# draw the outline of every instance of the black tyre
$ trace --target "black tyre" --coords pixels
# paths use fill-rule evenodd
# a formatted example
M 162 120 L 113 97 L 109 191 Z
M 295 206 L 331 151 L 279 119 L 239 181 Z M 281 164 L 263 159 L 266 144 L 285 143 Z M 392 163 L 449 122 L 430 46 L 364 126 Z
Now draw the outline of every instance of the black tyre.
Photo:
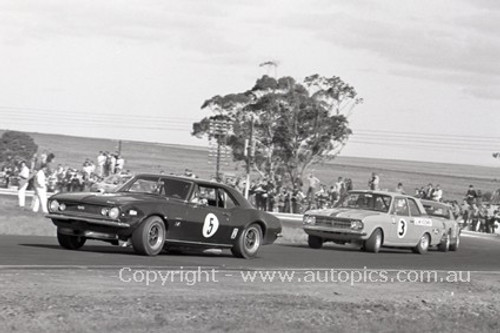
M 460 241 L 460 237 L 461 236 L 457 235 L 456 239 L 453 240 L 450 245 L 450 251 L 457 251 L 459 247 Z
M 438 246 L 438 250 L 442 252 L 446 252 L 450 249 L 451 241 L 451 235 L 449 232 L 442 240 L 440 244 Z
M 369 238 L 369 239 L 365 241 L 364 246 L 364 250 L 368 252 L 378 253 L 379 252 L 382 245 L 382 241 L 383 237 L 382 232 L 379 228 L 373 231 L 373 232 Z
M 323 240 L 321 237 L 309 235 L 308 238 L 308 246 L 314 249 L 320 249 L 323 245 Z
M 166 230 L 165 225 L 163 221 L 160 217 L 156 216 L 152 216 L 147 219 L 133 232 L 132 237 L 132 245 L 135 251 L 136 252 L 143 255 L 154 256 L 159 254 L 162 250 L 164 245 L 165 239 Z
M 429 246 L 430 242 L 430 238 L 428 234 L 426 232 L 420 239 L 416 247 L 412 248 L 413 252 L 420 254 L 424 254 L 427 253 Z
M 57 238 L 60 245 L 62 247 L 66 249 L 73 250 L 77 250 L 81 248 L 85 243 L 87 238 L 80 236 L 67 235 L 57 232 Z
M 247 259 L 255 257 L 262 243 L 263 235 L 262 230 L 260 226 L 256 224 L 252 224 L 243 230 L 232 249 L 231 250 L 234 256 Z

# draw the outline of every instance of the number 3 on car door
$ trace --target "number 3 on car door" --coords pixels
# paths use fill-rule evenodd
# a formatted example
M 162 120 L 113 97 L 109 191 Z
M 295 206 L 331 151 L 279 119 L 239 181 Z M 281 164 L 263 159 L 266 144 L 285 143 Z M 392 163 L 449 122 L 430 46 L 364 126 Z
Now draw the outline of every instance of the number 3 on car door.
M 407 223 L 405 219 L 399 219 L 397 229 L 397 234 L 398 238 L 404 238 L 405 234 L 406 236 L 407 228 Z

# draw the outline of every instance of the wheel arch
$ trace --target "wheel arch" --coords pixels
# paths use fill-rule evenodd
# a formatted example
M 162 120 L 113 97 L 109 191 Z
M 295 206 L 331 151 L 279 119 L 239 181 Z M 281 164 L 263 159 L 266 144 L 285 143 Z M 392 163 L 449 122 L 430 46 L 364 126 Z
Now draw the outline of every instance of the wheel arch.
M 259 220 L 256 220 L 247 224 L 245 227 L 246 228 L 251 225 L 254 224 L 256 224 L 260 226 L 262 232 L 262 236 L 264 240 L 265 239 L 267 230 L 267 226 L 262 220 L 258 219 Z
M 384 243 L 385 237 L 385 233 L 384 228 L 380 225 L 376 225 L 371 228 L 371 232 L 367 233 L 368 238 L 371 237 L 371 236 L 377 229 L 380 230 L 382 238 L 381 243 L 382 246 Z
M 167 216 L 157 212 L 153 212 L 144 216 L 136 225 L 134 229 L 135 229 L 145 222 L 147 220 L 152 217 L 156 217 L 160 218 L 163 222 L 165 227 L 165 231 L 167 231 L 169 226 L 168 224 L 168 220 Z

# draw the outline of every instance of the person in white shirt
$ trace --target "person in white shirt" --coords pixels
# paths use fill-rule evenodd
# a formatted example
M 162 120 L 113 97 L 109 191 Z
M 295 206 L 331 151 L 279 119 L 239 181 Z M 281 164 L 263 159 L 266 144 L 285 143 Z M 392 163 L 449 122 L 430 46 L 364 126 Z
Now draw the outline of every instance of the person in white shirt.
M 25 205 L 25 200 L 26 190 L 28 186 L 28 182 L 30 174 L 30 171 L 26 164 L 27 163 L 23 161 L 21 162 L 20 171 L 18 175 L 19 176 L 18 197 L 18 201 L 19 207 L 23 208 Z
M 373 172 L 371 177 L 368 183 L 370 191 L 371 190 L 378 191 L 379 189 L 380 178 L 379 177 L 375 172 Z
M 34 180 L 35 195 L 33 201 L 33 209 L 32 207 L 33 212 L 38 212 L 40 205 L 42 208 L 43 213 L 48 213 L 47 206 L 47 193 L 46 178 L 46 174 L 48 170 L 47 166 L 43 166 L 35 175 Z
M 441 189 L 439 184 L 438 184 L 432 193 L 431 198 L 434 201 L 440 202 L 442 199 L 443 193 L 442 189 Z
M 101 150 L 97 158 L 97 173 L 99 177 L 103 177 L 104 173 L 104 166 L 106 162 L 106 156 Z

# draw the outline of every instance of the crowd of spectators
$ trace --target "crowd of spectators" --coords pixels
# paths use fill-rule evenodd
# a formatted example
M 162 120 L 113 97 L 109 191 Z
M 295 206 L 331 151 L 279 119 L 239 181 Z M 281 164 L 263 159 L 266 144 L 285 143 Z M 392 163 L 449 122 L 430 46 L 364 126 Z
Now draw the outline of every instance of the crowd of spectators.
M 470 230 L 488 233 L 495 233 L 497 223 L 500 222 L 500 212 L 499 207 L 488 202 L 483 202 L 483 197 L 481 191 L 475 189 L 473 185 L 470 185 L 465 195 L 465 197 L 460 208 L 461 215 L 463 219 L 464 227 Z
M 109 177 L 118 175 L 122 176 L 126 176 L 130 174 L 130 170 L 124 170 L 125 162 L 124 158 L 119 153 L 113 154 L 101 151 L 97 157 L 96 163 L 89 158 L 86 159 L 79 168 L 71 168 L 67 165 L 58 164 L 56 167 L 53 162 L 55 155 L 46 151 L 38 155 L 36 153 L 30 161 L 17 161 L 16 163 L 4 165 L 1 170 L 1 178 L 3 181 L 3 186 L 8 188 L 15 186 L 18 190 L 18 203 L 19 207 L 25 207 L 25 198 L 27 190 L 34 190 L 34 196 L 30 207 L 33 211 L 37 212 L 41 206 L 43 212 L 47 213 L 47 193 L 86 191 L 91 190 L 93 185 L 104 181 Z
M 328 208 L 332 207 L 344 196 L 346 192 L 353 189 L 352 179 L 339 177 L 335 183 L 329 187 L 311 173 L 306 180 L 308 184 L 306 191 L 303 191 L 301 182 L 296 182 L 292 185 L 287 185 L 280 182 L 276 182 L 267 177 L 261 178 L 251 183 L 249 193 L 251 201 L 257 209 L 262 210 L 289 213 L 300 213 L 310 209 L 323 208 Z M 237 181 L 235 187 L 243 192 L 245 186 L 244 182 Z
M 46 213 L 47 192 L 70 192 L 96 190 L 93 186 L 112 176 L 125 178 L 132 175 L 129 170 L 124 170 L 125 160 L 119 153 L 112 154 L 106 151 L 100 151 L 95 162 L 88 157 L 79 168 L 71 168 L 67 165 L 58 164 L 55 168 L 53 164 L 54 154 L 44 151 L 40 156 L 35 155 L 31 161 L 21 161 L 14 165 L 4 165 L 1 171 L 6 187 L 13 185 L 18 187 L 19 207 L 25 207 L 25 193 L 27 189 L 34 189 L 35 195 L 30 208 L 37 212 L 40 206 Z M 311 172 L 302 183 L 301 179 L 290 185 L 284 182 L 267 177 L 262 177 L 251 182 L 249 188 L 249 199 L 257 209 L 261 210 L 288 213 L 301 213 L 310 209 L 334 207 L 345 195 L 349 191 L 353 189 L 353 183 L 350 178 L 340 177 L 329 186 L 323 182 Z M 468 229 L 481 232 L 494 233 L 496 222 L 500 222 L 500 211 L 498 207 L 488 202 L 483 202 L 481 191 L 470 185 L 461 204 L 454 200 L 445 200 L 443 190 L 439 184 L 435 185 L 430 184 L 415 189 L 414 196 L 423 199 L 446 203 L 450 205 L 455 216 Z M 245 193 L 246 187 L 245 181 L 240 177 L 233 176 L 219 180 Z M 372 173 L 367 185 L 369 190 L 380 190 L 380 179 L 377 173 Z M 180 176 L 198 178 L 190 169 L 186 169 Z M 393 191 L 406 194 L 401 181 Z M 212 181 L 219 181 L 213 176 Z M 13 179 L 15 184 L 9 184 Z

